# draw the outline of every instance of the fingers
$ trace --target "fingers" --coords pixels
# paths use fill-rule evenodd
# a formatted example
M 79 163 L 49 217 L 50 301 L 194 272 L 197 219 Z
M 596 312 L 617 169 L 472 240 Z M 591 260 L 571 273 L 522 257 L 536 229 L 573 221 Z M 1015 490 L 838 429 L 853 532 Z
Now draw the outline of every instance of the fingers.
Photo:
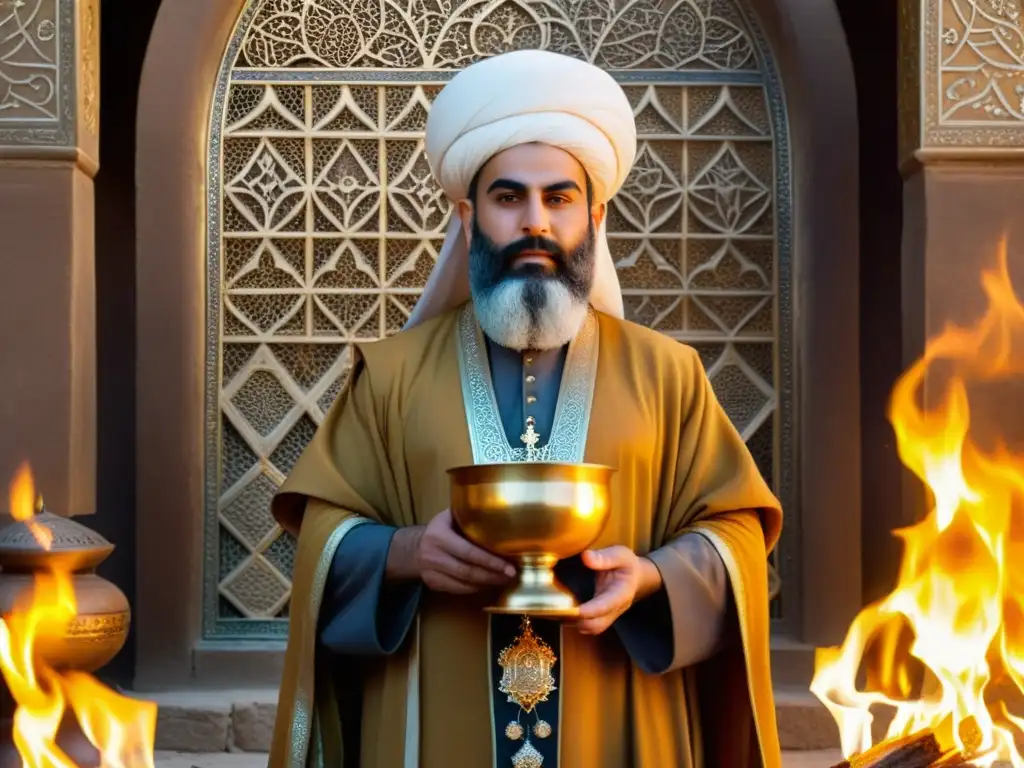
M 581 555 L 585 565 L 592 570 L 603 571 L 612 570 L 626 566 L 634 555 L 630 549 L 621 545 L 618 545 L 599 550 L 587 550 Z
M 514 567 L 506 561 L 478 547 L 452 531 L 450 538 L 446 538 L 445 542 L 448 552 L 456 558 L 464 562 L 503 576 L 505 580 L 514 576 L 516 572 Z
M 600 592 L 593 598 L 580 606 L 580 620 L 577 625 L 577 630 L 582 634 L 599 634 L 607 630 L 618 617 L 627 610 L 631 602 L 630 591 L 626 584 L 619 582 L 613 582 L 608 588 Z
M 576 626 L 577 631 L 581 634 L 586 635 L 597 635 L 601 634 L 609 628 L 614 620 L 609 617 L 602 617 L 597 619 L 581 620 Z
M 622 612 L 629 606 L 629 593 L 625 585 L 615 584 L 605 591 L 599 593 L 589 601 L 580 606 L 580 617 L 585 620 Z
M 423 576 L 424 584 L 430 589 L 436 592 L 445 592 L 455 594 L 470 594 L 477 591 L 477 588 L 472 585 L 461 582 L 443 573 L 435 571 L 426 571 Z
M 450 510 L 443 510 L 428 527 L 428 533 L 434 539 L 433 543 L 441 550 L 459 560 L 511 578 L 516 574 L 515 568 L 507 561 L 471 543 L 458 532 L 454 528 Z
M 509 577 L 503 572 L 497 572 L 480 567 L 459 559 L 445 552 L 439 552 L 431 564 L 434 570 L 446 575 L 458 581 L 471 585 L 502 585 L 508 583 Z
M 426 528 L 420 544 L 420 558 L 422 565 L 424 583 L 432 589 L 462 594 L 473 592 L 482 587 L 505 585 L 515 576 L 516 570 L 510 563 L 474 545 L 463 537 L 453 528 L 450 511 L 446 510 L 437 515 Z

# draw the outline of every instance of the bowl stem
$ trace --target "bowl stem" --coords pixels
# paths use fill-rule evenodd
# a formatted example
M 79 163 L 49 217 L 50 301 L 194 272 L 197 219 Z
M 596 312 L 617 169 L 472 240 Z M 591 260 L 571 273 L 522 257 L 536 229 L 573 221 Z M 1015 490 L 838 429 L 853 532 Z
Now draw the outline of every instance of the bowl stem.
M 487 610 L 491 612 L 507 614 L 521 614 L 553 618 L 578 618 L 579 607 L 575 596 L 557 579 L 553 570 L 559 559 L 552 555 L 540 553 L 521 555 L 517 558 L 520 566 L 518 582 L 503 594 L 496 605 Z

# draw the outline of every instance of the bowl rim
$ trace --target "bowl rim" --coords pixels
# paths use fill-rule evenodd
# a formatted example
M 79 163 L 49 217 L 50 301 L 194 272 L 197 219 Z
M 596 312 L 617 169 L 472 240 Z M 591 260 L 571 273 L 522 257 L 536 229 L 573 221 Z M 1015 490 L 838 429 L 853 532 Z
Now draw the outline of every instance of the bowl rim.
M 457 472 L 473 468 L 485 467 L 496 469 L 528 466 L 529 465 L 539 465 L 597 470 L 604 470 L 614 473 L 619 470 L 615 467 L 603 464 L 584 462 L 546 461 L 526 462 L 521 461 L 517 462 L 484 462 L 451 467 L 446 470 L 447 474 L 452 475 Z

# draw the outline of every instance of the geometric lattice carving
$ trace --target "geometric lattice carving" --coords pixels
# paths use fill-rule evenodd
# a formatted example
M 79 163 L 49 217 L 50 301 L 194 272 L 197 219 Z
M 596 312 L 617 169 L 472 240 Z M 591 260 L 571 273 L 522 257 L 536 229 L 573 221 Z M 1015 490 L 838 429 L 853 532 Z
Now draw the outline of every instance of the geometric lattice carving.
M 263 558 L 258 555 L 249 559 L 223 582 L 221 592 L 244 616 L 251 618 L 273 618 L 284 606 L 288 600 L 290 585 L 289 580 Z
M 268 562 L 272 563 L 283 576 L 290 577 L 294 566 L 297 541 L 288 532 L 282 532 L 267 548 L 264 554 Z
M 609 241 L 623 288 L 627 316 L 699 349 L 719 398 L 770 479 L 775 471 L 776 364 L 776 125 L 751 28 L 734 0 L 690 0 L 668 5 L 652 0 L 633 0 L 625 7 L 603 0 L 541 5 L 524 0 L 495 4 L 414 2 L 407 7 L 357 0 L 276 0 L 251 3 L 230 47 L 215 111 L 211 250 L 216 254 L 218 419 L 217 535 L 231 538 L 229 546 L 208 543 L 232 567 L 216 566 L 216 588 L 206 599 L 220 619 L 273 617 L 285 610 L 295 542 L 257 509 L 284 478 L 347 379 L 350 342 L 383 338 L 403 327 L 437 258 L 450 210 L 424 158 L 423 131 L 431 103 L 451 73 L 480 58 L 519 48 L 547 48 L 593 61 L 619 78 L 633 107 L 640 133 L 636 166 L 608 210 Z
M 295 405 L 288 393 L 278 381 L 275 375 L 265 370 L 258 370 L 253 372 L 232 398 L 232 403 L 245 418 L 248 424 L 263 436 L 270 434 L 283 420 Z
M 264 474 L 261 474 L 239 492 L 231 502 L 226 505 L 221 515 L 222 523 L 230 527 L 236 538 L 243 542 L 251 548 L 255 550 L 276 527 L 269 510 L 270 501 L 277 486 Z

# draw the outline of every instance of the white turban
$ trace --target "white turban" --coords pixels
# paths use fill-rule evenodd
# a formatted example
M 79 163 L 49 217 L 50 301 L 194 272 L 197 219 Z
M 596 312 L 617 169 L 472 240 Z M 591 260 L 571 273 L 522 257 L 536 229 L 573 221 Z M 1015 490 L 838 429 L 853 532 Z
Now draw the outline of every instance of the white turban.
M 483 165 L 497 153 L 524 143 L 546 143 L 568 152 L 580 162 L 592 181 L 595 202 L 606 203 L 620 188 L 629 173 L 636 155 L 636 129 L 632 108 L 621 87 L 604 70 L 580 60 L 547 51 L 523 50 L 481 60 L 457 74 L 435 98 L 426 125 L 426 154 L 435 178 L 452 204 L 466 197 L 471 181 Z M 412 327 L 469 300 L 468 255 L 460 219 L 453 210 L 443 247 L 424 291 L 405 327 Z M 603 221 L 595 239 L 595 269 L 589 303 L 599 310 L 622 318 L 624 305 Z

